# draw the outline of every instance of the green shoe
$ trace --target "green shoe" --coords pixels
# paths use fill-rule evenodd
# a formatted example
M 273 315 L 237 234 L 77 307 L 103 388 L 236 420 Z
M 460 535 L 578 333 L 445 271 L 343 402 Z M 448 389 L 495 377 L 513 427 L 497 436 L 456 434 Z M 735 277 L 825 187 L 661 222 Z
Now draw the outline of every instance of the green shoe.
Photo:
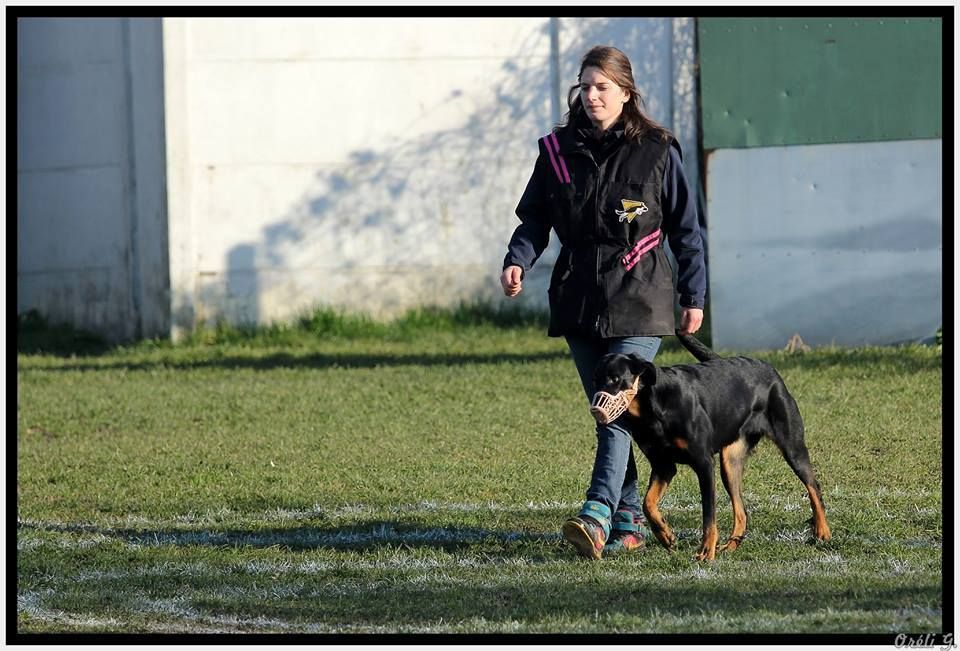
M 610 531 L 609 508 L 597 502 L 587 501 L 578 515 L 567 520 L 562 527 L 562 536 L 575 547 L 579 555 L 595 560 L 600 560 Z
M 645 547 L 645 537 L 651 533 L 636 517 L 633 512 L 624 510 L 614 513 L 611 533 L 603 550 L 604 555 L 616 555 L 621 553 L 642 551 Z

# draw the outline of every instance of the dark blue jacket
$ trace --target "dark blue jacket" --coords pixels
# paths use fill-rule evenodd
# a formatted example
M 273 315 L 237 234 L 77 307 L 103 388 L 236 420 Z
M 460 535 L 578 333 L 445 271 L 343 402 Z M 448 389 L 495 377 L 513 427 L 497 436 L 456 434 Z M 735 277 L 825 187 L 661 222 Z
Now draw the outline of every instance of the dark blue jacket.
M 521 221 L 510 242 L 503 266 L 517 265 L 527 272 L 546 248 L 552 228 L 562 244 L 551 278 L 549 293 L 551 313 L 550 336 L 577 334 L 599 337 L 650 336 L 674 334 L 674 297 L 678 291 L 680 306 L 702 308 L 705 302 L 706 272 L 695 198 L 683 172 L 679 144 L 648 137 L 639 142 L 627 141 L 620 123 L 597 138 L 588 122 L 562 127 L 540 140 L 540 154 L 516 212 Z M 672 271 L 663 250 L 664 235 L 678 263 L 677 289 L 673 285 Z

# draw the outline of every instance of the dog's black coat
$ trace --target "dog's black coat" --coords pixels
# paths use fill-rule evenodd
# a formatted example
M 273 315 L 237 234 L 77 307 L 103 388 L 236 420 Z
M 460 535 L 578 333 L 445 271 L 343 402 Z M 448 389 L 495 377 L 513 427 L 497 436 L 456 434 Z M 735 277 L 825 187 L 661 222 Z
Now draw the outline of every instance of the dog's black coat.
M 806 487 L 811 501 L 814 536 L 821 540 L 830 540 L 830 532 L 824 515 L 821 491 L 813 471 L 804 441 L 804 426 L 798 407 L 777 371 L 768 363 L 745 357 L 721 358 L 695 338 L 678 332 L 679 340 L 701 363 L 659 368 L 636 355 L 610 354 L 600 360 L 594 375 L 595 389 L 615 393 L 631 386 L 636 376 L 640 376 L 640 390 L 628 409 L 618 420 L 626 426 L 651 465 L 650 483 L 643 504 L 644 512 L 655 535 L 664 546 L 672 548 L 675 538 L 657 506 L 676 472 L 678 463 L 691 466 L 698 476 L 703 510 L 703 540 L 697 560 L 714 559 L 717 538 L 715 508 L 714 455 L 720 453 L 722 478 L 734 509 L 734 527 L 730 539 L 720 550 L 734 550 L 742 540 L 746 527 L 746 516 L 741 496 L 743 467 L 747 456 L 765 435 L 775 442 L 790 466 Z

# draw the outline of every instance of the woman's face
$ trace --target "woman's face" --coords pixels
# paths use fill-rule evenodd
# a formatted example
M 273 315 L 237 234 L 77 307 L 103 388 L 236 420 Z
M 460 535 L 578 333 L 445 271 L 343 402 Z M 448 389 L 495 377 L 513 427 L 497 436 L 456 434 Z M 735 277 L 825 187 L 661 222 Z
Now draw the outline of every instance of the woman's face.
M 599 68 L 592 66 L 588 66 L 583 69 L 580 79 L 580 98 L 587 115 L 596 127 L 605 130 L 615 123 L 623 111 L 623 106 L 629 99 L 629 93 L 605 76 Z

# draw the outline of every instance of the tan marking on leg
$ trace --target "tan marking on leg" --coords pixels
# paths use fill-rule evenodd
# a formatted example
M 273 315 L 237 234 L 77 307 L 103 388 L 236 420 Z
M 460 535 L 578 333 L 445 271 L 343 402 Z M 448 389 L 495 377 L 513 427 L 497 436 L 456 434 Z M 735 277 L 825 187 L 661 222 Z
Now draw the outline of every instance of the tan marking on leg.
M 711 522 L 704 530 L 701 548 L 695 558 L 698 561 L 713 561 L 715 557 L 718 539 L 718 530 L 715 522 Z
M 824 506 L 815 486 L 811 485 L 806 486 L 810 500 L 813 513 L 813 528 L 815 538 L 822 541 L 829 541 L 832 537 L 830 529 L 826 519 Z
M 742 540 L 746 530 L 747 517 L 742 499 L 742 479 L 744 462 L 748 451 L 746 441 L 739 438 L 737 441 L 722 449 L 720 454 L 721 464 L 721 475 L 724 485 L 730 497 L 733 511 L 734 522 L 732 531 L 727 543 L 722 546 L 719 551 L 724 552 L 736 550 Z
M 671 549 L 676 539 L 669 526 L 663 517 L 658 507 L 659 502 L 667 490 L 669 483 L 661 478 L 652 477 L 643 504 L 643 510 L 653 533 L 660 543 L 667 549 Z

